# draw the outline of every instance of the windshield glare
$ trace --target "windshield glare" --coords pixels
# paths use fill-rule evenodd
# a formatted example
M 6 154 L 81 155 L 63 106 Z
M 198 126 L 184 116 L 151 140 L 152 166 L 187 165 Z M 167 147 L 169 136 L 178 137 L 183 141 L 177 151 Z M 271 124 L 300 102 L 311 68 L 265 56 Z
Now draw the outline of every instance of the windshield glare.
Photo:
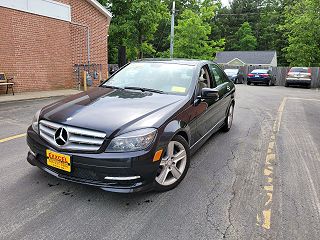
M 257 73 L 268 73 L 268 70 L 262 69 L 257 69 L 255 70 L 254 70 L 250 73 L 254 73 L 252 74 Z
M 297 68 L 291 68 L 290 72 L 306 73 L 308 73 L 308 68 L 299 67 Z
M 123 88 L 130 87 L 144 88 L 157 90 L 165 93 L 182 95 L 186 95 L 191 85 L 192 81 L 193 73 L 195 66 L 167 63 L 154 63 L 142 62 L 140 63 L 132 63 L 117 73 L 106 82 L 102 86 L 110 86 Z
M 237 74 L 238 73 L 238 69 L 226 69 L 225 72 L 227 74 Z

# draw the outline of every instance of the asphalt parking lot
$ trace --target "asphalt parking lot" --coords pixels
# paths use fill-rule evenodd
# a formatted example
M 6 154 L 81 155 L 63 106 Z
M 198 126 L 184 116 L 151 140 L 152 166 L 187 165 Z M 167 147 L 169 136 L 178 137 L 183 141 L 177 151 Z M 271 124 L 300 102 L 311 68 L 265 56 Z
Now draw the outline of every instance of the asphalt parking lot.
M 39 108 L 59 99 L 47 99 L 1 104 L 0 105 L 0 239 L 176 239 L 318 239 L 320 235 L 320 92 L 315 90 L 292 88 L 237 85 L 237 102 L 233 129 L 228 133 L 217 133 L 193 156 L 190 170 L 185 179 L 178 188 L 166 193 L 146 193 L 123 195 L 105 192 L 94 188 L 58 180 L 27 163 L 26 156 L 28 150 L 24 134 L 31 121 L 34 114 Z

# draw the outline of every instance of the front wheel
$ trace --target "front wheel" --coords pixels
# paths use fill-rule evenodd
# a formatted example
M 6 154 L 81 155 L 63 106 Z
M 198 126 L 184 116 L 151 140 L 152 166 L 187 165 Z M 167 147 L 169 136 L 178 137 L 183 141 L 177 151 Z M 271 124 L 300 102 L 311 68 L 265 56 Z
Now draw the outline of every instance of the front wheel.
M 177 135 L 170 141 L 164 154 L 161 160 L 160 164 L 155 181 L 155 190 L 161 192 L 168 191 L 173 189 L 180 184 L 186 175 L 190 165 L 190 149 L 188 144 L 186 140 L 182 137 Z
M 232 103 L 229 108 L 227 116 L 225 120 L 224 125 L 222 128 L 222 131 L 226 132 L 230 131 L 231 128 L 233 123 L 234 109 L 234 103 Z

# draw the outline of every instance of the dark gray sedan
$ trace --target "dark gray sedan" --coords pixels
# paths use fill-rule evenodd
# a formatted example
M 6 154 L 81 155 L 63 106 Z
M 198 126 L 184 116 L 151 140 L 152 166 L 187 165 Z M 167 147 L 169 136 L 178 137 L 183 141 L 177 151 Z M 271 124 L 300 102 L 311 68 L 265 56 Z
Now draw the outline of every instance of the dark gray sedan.
M 39 111 L 35 116 L 32 124 L 28 130 L 27 139 L 30 150 L 27 158 L 30 164 L 37 166 L 48 173 L 58 178 L 74 182 L 98 187 L 104 190 L 116 192 L 130 192 L 154 189 L 158 191 L 167 191 L 172 189 L 180 183 L 186 175 L 190 162 L 190 157 L 212 134 L 220 129 L 228 132 L 232 125 L 235 101 L 235 87 L 218 65 L 209 61 L 167 60 L 144 60 L 130 63 L 112 76 L 100 86 L 89 91 L 70 97 L 46 107 Z

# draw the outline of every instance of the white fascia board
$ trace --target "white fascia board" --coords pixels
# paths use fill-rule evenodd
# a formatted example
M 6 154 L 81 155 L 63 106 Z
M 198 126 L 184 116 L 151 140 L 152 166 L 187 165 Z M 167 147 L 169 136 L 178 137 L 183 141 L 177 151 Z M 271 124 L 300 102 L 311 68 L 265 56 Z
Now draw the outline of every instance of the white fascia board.
M 98 10 L 105 16 L 110 19 L 112 18 L 112 13 L 109 11 L 96 0 L 86 0 Z
M 21 0 L 17 1 L 7 0 L 0 0 L 0 7 L 4 7 L 33 14 L 34 14 L 47 17 L 65 21 L 71 22 L 71 8 L 69 5 L 61 3 L 56 1 L 50 0 Z
M 247 64 L 238 58 L 234 58 L 234 59 L 228 62 L 227 64 L 229 64 L 234 61 L 239 61 L 245 65 Z

